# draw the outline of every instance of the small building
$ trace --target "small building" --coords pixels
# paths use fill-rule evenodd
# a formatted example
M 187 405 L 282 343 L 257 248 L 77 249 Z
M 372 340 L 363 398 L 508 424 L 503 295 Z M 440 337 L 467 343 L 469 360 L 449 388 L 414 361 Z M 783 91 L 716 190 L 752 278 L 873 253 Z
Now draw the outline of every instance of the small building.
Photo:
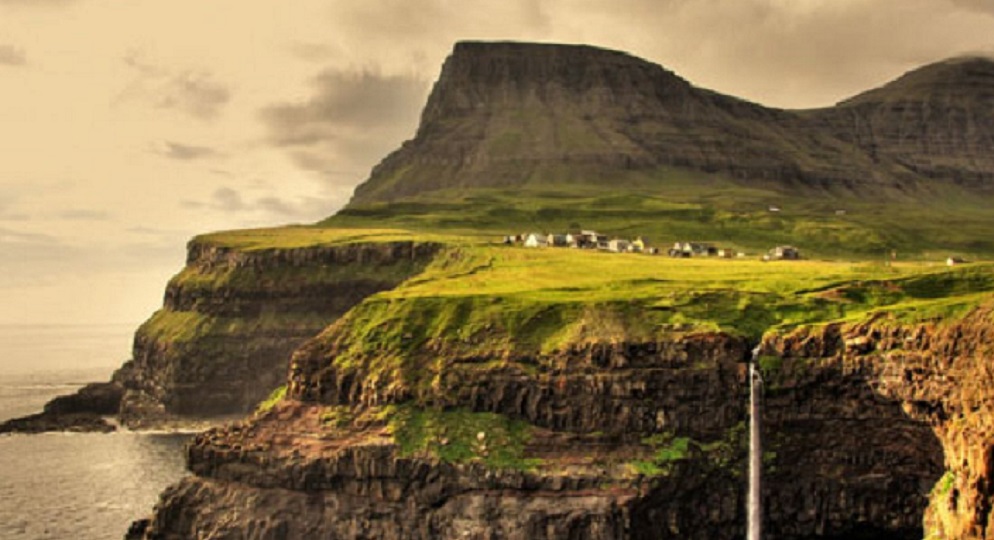
M 580 239 L 578 243 L 578 247 L 590 249 L 608 249 L 608 244 L 609 240 L 607 236 L 592 230 L 583 230 L 580 234 Z
M 784 245 L 785 246 L 777 246 L 769 251 L 764 257 L 764 260 L 799 260 L 801 257 L 800 252 L 796 247 Z
M 717 257 L 722 258 L 735 258 L 737 255 L 737 250 L 729 248 L 719 248 L 717 251 Z
M 546 239 L 548 246 L 553 247 L 566 247 L 570 244 L 567 239 L 567 235 L 559 234 L 548 234 Z
M 773 205 L 768 206 L 768 211 L 772 213 L 777 213 L 781 212 L 781 208 L 779 206 Z
M 634 239 L 631 243 L 630 247 L 631 251 L 640 253 L 646 251 L 648 242 L 645 238 L 639 236 Z
M 612 252 L 620 253 L 623 252 L 627 252 L 631 250 L 631 244 L 628 240 L 620 239 L 613 239 L 608 242 L 607 249 Z
M 525 236 L 523 244 L 526 247 L 536 248 L 543 247 L 547 247 L 548 245 L 547 235 L 538 233 L 530 233 Z
M 967 261 L 960 257 L 948 257 L 946 260 L 946 264 L 951 267 L 966 263 Z
M 712 256 L 717 255 L 717 248 L 709 244 L 698 242 L 676 242 L 670 251 L 670 255 L 680 257 L 705 256 Z M 674 252 L 679 252 L 679 254 L 674 254 Z

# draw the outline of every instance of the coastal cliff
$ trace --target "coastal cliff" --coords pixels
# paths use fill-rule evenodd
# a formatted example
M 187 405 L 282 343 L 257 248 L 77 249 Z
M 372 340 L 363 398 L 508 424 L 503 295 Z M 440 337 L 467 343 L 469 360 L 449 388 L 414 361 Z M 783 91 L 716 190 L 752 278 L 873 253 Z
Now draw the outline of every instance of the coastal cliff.
M 697 260 L 477 246 L 442 249 L 422 272 L 392 290 L 367 298 L 292 354 L 283 395 L 266 403 L 252 417 L 199 434 L 187 448 L 190 476 L 165 491 L 151 518 L 135 525 L 135 538 L 511 538 L 581 539 L 742 538 L 745 528 L 747 362 L 757 362 L 766 381 L 763 407 L 765 532 L 775 538 L 885 539 L 980 538 L 986 502 L 985 436 L 961 420 L 948 424 L 944 411 L 965 409 L 952 376 L 977 379 L 971 399 L 983 400 L 990 327 L 994 276 L 989 265 L 955 268 L 916 266 L 894 268 L 818 262 L 782 264 Z M 979 412 L 969 421 L 981 426 L 986 414 Z M 967 503 L 978 509 L 972 516 L 960 508 Z
M 0 432 L 85 431 L 112 431 L 116 428 L 103 418 L 116 417 L 127 427 L 136 429 L 190 425 L 226 416 L 247 414 L 284 380 L 290 354 L 307 339 L 314 336 L 367 296 L 392 288 L 426 266 L 441 246 L 386 231 L 344 232 L 300 227 L 295 228 L 251 230 L 200 236 L 189 242 L 186 267 L 167 284 L 163 306 L 135 333 L 132 359 L 117 370 L 109 382 L 91 384 L 72 395 L 59 397 L 45 406 L 44 412 L 0 424 Z
M 198 417 L 248 413 L 282 382 L 291 352 L 367 296 L 396 286 L 428 262 L 438 246 L 410 241 L 246 250 L 217 246 L 207 239 L 191 241 L 186 268 L 168 283 L 163 308 L 152 316 L 135 334 L 132 374 L 126 381 L 119 417 L 129 426 L 139 426 L 170 417 Z
M 344 324 L 295 353 L 286 400 L 249 420 L 200 434 L 188 449 L 188 465 L 195 475 L 168 489 L 147 529 L 146 538 L 202 538 L 231 535 L 250 538 L 367 537 L 395 539 L 436 538 L 739 538 L 744 534 L 745 367 L 749 342 L 726 334 L 685 334 L 664 341 L 572 344 L 555 353 L 526 355 L 500 350 L 485 358 L 426 348 L 425 357 L 437 358 L 438 371 L 422 363 L 427 381 L 407 381 L 402 371 L 377 376 L 367 370 L 385 357 L 370 358 L 368 363 L 339 362 L 349 327 Z M 936 531 L 940 538 L 984 538 L 966 507 L 984 510 L 986 471 L 971 461 L 984 458 L 983 435 L 962 427 L 953 436 L 935 412 L 961 406 L 938 383 L 926 402 L 919 363 L 972 364 L 962 375 L 973 376 L 975 349 L 954 346 L 951 336 L 989 332 L 989 307 L 938 331 L 933 325 L 889 325 L 887 321 L 809 329 L 768 337 L 761 346 L 767 389 L 764 410 L 767 480 L 763 489 L 767 533 L 776 538 L 919 538 Z

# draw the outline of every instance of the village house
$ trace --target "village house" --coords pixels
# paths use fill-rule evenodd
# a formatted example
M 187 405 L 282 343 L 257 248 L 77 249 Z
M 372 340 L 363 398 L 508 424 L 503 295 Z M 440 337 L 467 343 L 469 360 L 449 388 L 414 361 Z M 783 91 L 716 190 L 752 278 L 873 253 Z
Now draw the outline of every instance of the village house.
M 777 246 L 769 251 L 763 258 L 765 260 L 797 260 L 801 258 L 800 251 L 796 248 L 792 246 Z
M 717 251 L 717 257 L 722 258 L 735 258 L 737 255 L 737 250 L 728 248 L 719 248 Z
M 954 266 L 966 263 L 966 260 L 960 257 L 948 257 L 946 260 L 946 264 L 951 267 Z
M 712 256 L 717 255 L 717 249 L 713 246 L 709 244 L 697 242 L 676 242 L 673 247 L 668 252 L 670 256 L 675 257 L 686 258 L 696 256 Z
M 629 241 L 622 239 L 613 239 L 608 242 L 608 251 L 619 253 L 622 252 L 626 252 L 630 251 L 631 245 Z
M 593 249 L 608 249 L 608 237 L 606 236 L 591 230 L 584 230 L 580 232 L 580 239 L 578 242 L 578 247 Z
M 648 242 L 642 237 L 640 236 L 634 239 L 631 243 L 630 248 L 631 251 L 639 253 L 646 251 Z
M 643 237 L 637 237 L 632 241 L 625 239 L 613 239 L 609 240 L 607 236 L 590 230 L 572 231 L 566 234 L 548 233 L 528 233 L 517 235 L 507 235 L 502 238 L 503 243 L 509 245 L 520 244 L 528 248 L 561 247 L 567 247 L 587 249 L 597 249 L 614 252 L 636 252 L 654 254 L 658 254 L 660 249 L 649 246 L 647 240 Z M 696 249 L 706 249 L 710 246 L 702 247 L 695 243 Z
M 553 247 L 567 247 L 569 244 L 567 237 L 569 235 L 557 234 L 548 234 L 546 240 L 548 246 Z
M 547 247 L 548 245 L 547 235 L 536 233 L 530 233 L 525 236 L 523 244 L 526 247 L 536 248 L 543 247 Z

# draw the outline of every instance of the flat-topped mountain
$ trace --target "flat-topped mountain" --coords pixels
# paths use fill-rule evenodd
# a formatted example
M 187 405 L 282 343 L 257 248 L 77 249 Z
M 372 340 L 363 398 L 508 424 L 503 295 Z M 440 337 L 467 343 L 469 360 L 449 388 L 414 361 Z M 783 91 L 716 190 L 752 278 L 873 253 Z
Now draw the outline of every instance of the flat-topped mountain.
M 920 68 L 893 82 L 825 109 L 794 111 L 771 108 L 697 87 L 662 66 L 620 52 L 574 45 L 463 42 L 454 47 L 427 102 L 417 134 L 377 165 L 346 207 L 324 223 L 336 226 L 390 225 L 421 230 L 459 229 L 494 232 L 555 231 L 577 224 L 618 235 L 647 235 L 672 241 L 694 237 L 732 244 L 749 251 L 780 244 L 803 245 L 808 251 L 828 256 L 863 257 L 896 251 L 904 254 L 959 253 L 970 257 L 994 253 L 994 244 L 985 232 L 994 229 L 994 216 L 988 210 L 994 198 L 994 62 L 980 58 L 955 59 Z M 767 209 L 784 209 L 773 216 Z
M 900 168 L 857 150 L 827 131 L 805 129 L 805 122 L 795 114 L 766 107 L 697 87 L 664 68 L 624 53 L 586 46 L 466 42 L 455 45 L 427 102 L 416 137 L 376 166 L 369 180 L 357 188 L 351 207 L 451 188 L 482 188 L 563 183 L 605 185 L 633 170 L 651 174 L 657 182 L 666 182 L 657 172 L 660 166 L 685 168 L 763 183 L 851 189 L 883 183 L 914 182 Z

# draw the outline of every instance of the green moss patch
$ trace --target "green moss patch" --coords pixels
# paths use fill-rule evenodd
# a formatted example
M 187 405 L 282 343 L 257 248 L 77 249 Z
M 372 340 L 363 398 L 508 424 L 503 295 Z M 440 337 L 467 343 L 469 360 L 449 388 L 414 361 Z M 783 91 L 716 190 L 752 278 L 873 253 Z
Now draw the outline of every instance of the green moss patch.
M 525 457 L 525 446 L 530 438 L 532 429 L 529 424 L 494 413 L 477 413 L 462 409 L 445 410 L 421 409 L 411 405 L 396 406 L 390 415 L 389 427 L 403 456 L 430 455 L 445 462 L 458 463 L 477 461 L 496 469 L 529 470 L 539 465 L 540 461 Z

